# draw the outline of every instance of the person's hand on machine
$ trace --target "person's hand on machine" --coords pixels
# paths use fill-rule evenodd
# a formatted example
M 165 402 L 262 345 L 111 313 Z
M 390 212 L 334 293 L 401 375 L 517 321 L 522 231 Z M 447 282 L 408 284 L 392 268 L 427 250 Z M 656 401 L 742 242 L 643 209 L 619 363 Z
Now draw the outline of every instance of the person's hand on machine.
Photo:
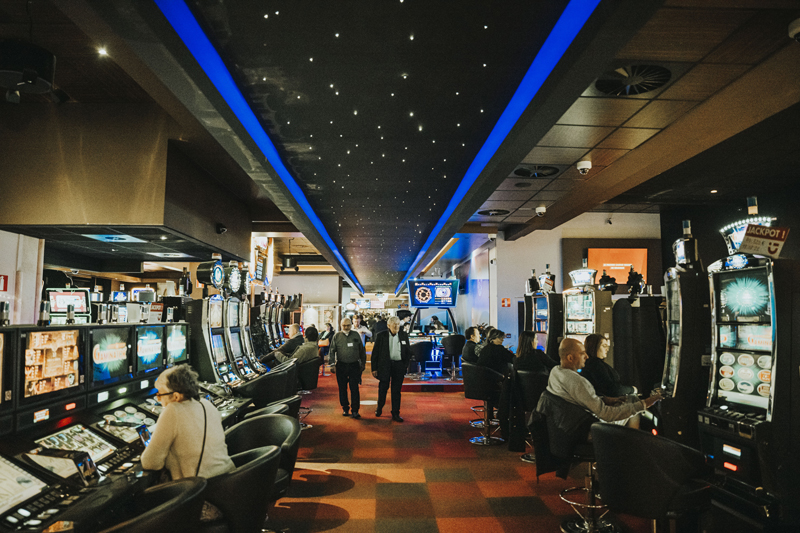
M 656 403 L 662 399 L 662 392 L 659 388 L 652 391 L 651 396 L 643 400 L 645 404 L 646 408 L 649 408 Z

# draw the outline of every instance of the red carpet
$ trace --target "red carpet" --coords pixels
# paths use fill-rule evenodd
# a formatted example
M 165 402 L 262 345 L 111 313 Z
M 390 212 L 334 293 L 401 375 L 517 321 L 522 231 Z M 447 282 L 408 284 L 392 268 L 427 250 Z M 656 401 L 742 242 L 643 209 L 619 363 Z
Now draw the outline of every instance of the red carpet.
M 464 399 L 463 393 L 403 392 L 401 411 L 405 423 L 391 422 L 388 404 L 381 419 L 374 416 L 377 382 L 365 371 L 361 390 L 362 400 L 361 421 L 341 416 L 335 376 L 320 377 L 318 389 L 304 398 L 303 404 L 314 409 L 306 421 L 314 426 L 302 432 L 299 457 L 288 497 L 281 499 L 271 511 L 268 526 L 275 530 L 288 529 L 294 533 L 326 531 L 395 533 L 462 532 L 474 533 L 559 531 L 560 522 L 574 513 L 557 495 L 563 488 L 582 484 L 582 479 L 564 481 L 549 473 L 536 482 L 535 465 L 521 462 L 519 453 L 509 452 L 505 446 L 481 447 L 470 444 L 468 438 L 478 435 L 478 431 L 469 427 L 467 421 L 475 417 L 469 407 L 479 402 Z M 626 517 L 623 521 L 630 532 L 648 532 L 648 522 Z

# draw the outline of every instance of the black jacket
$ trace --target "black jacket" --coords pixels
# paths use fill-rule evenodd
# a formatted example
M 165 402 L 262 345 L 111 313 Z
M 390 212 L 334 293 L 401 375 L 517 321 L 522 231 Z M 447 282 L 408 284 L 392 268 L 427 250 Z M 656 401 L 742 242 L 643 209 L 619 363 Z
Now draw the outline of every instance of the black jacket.
M 545 354 L 545 352 L 537 348 L 534 352 L 530 352 L 525 356 L 515 357 L 514 362 L 514 369 L 528 371 L 543 373 L 548 373 L 553 367 L 558 366 L 559 363 L 555 361 Z
M 509 365 L 513 364 L 514 354 L 501 345 L 490 343 L 481 349 L 477 364 L 481 366 L 486 366 L 504 375 L 508 375 L 510 370 Z
M 580 374 L 594 386 L 596 394 L 600 396 L 617 397 L 634 393 L 633 387 L 621 384 L 621 379 L 616 370 L 602 360 L 596 357 L 590 357 L 581 371 Z
M 371 357 L 371 371 L 378 371 L 377 379 L 389 379 L 391 370 L 390 345 L 390 337 L 391 333 L 387 330 L 377 334 L 373 347 Z M 401 361 L 407 366 L 411 357 L 411 353 L 408 335 L 402 331 L 397 332 L 400 342 Z
M 467 340 L 462 351 L 462 362 L 467 362 L 473 364 L 477 364 L 477 358 L 475 354 L 475 349 L 477 345 L 474 341 Z

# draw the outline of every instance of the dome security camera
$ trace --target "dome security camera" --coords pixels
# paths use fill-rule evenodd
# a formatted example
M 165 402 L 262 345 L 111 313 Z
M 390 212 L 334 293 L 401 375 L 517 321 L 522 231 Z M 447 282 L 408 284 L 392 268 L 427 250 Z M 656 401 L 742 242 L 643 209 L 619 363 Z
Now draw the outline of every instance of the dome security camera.
M 544 206 L 540 206 L 535 208 L 535 212 L 537 217 L 541 217 L 545 215 L 546 213 L 546 207 Z
M 589 171 L 592 167 L 592 165 L 591 161 L 579 161 L 576 165 L 577 170 L 578 170 L 581 175 L 587 175 Z
M 788 29 L 788 33 L 789 37 L 799 42 L 800 42 L 800 19 L 796 19 L 790 23 Z

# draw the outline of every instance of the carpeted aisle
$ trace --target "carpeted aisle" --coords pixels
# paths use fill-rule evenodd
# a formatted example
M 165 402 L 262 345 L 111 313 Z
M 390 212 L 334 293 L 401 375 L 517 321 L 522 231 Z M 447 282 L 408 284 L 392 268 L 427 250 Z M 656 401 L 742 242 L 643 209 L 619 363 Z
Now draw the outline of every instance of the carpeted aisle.
M 479 431 L 469 427 L 467 421 L 474 416 L 469 408 L 475 401 L 465 399 L 463 393 L 404 392 L 401 413 L 405 423 L 391 422 L 388 404 L 381 419 L 374 416 L 377 382 L 365 371 L 362 388 L 362 420 L 342 417 L 334 376 L 320 377 L 318 389 L 304 398 L 303 404 L 314 409 L 306 421 L 314 426 L 302 432 L 299 456 L 289 496 L 280 500 L 271 511 L 268 526 L 274 530 L 288 529 L 293 533 L 325 531 L 397 533 L 514 532 L 558 532 L 561 520 L 573 512 L 558 496 L 560 489 L 581 484 L 582 480 L 561 480 L 547 473 L 537 485 L 534 465 L 524 463 L 504 446 L 478 447 L 467 441 Z M 648 523 L 627 517 L 626 522 L 631 532 L 648 531 Z

